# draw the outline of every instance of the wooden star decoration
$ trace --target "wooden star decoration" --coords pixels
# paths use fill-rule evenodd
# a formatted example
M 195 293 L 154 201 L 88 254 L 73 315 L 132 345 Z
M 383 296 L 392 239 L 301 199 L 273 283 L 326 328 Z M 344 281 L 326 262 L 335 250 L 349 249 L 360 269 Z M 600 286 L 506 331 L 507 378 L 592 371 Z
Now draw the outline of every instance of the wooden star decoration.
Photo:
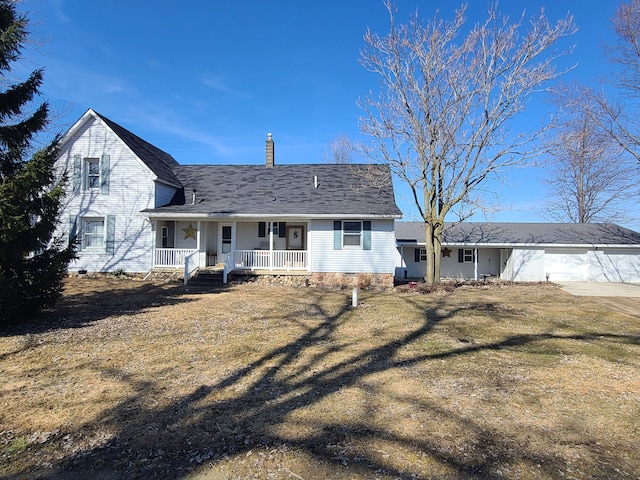
M 441 251 L 443 257 L 450 257 L 450 255 L 452 252 L 452 250 L 451 250 L 446 247 Z
M 197 229 L 194 228 L 190 222 L 189 227 L 182 229 L 185 233 L 184 239 L 185 238 L 186 239 L 191 238 L 196 239 L 196 235 Z

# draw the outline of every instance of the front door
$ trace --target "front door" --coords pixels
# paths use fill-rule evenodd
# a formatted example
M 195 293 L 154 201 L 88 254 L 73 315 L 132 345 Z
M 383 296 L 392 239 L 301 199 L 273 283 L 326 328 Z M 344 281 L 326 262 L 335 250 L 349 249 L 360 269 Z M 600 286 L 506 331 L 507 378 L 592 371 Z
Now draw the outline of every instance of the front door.
M 287 250 L 304 250 L 305 245 L 304 238 L 304 226 L 289 226 L 288 224 L 286 228 L 287 232 L 286 238 L 287 244 L 286 246 Z

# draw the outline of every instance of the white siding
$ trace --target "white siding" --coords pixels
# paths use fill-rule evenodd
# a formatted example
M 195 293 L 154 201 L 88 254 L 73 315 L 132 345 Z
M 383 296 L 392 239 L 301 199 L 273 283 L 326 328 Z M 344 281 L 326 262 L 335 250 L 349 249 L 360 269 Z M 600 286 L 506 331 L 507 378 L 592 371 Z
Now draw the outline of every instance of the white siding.
M 155 208 L 163 206 L 168 205 L 171 201 L 176 192 L 176 188 L 164 185 L 165 184 L 156 183 L 155 188 Z
M 112 134 L 92 117 L 62 149 L 57 165 L 59 171 L 67 171 L 69 175 L 69 183 L 58 233 L 68 240 L 70 216 L 85 217 L 98 217 L 115 216 L 115 254 L 97 253 L 80 250 L 78 259 L 70 264 L 70 271 L 82 269 L 94 272 L 107 272 L 121 268 L 128 272 L 147 272 L 152 264 L 153 236 L 151 225 L 139 212 L 146 208 L 153 208 L 155 187 L 151 171 L 131 154 L 117 137 Z M 98 190 L 88 191 L 81 190 L 78 195 L 74 195 L 72 181 L 75 154 L 83 158 L 92 157 L 99 158 L 105 154 L 110 156 L 109 194 L 102 194 Z
M 176 229 L 175 248 L 180 249 L 197 249 L 197 233 L 195 234 L 196 238 L 190 237 L 186 239 L 187 232 L 184 230 L 188 230 L 190 228 L 197 230 L 198 226 L 198 221 L 180 221 L 176 223 Z
M 602 250 L 589 251 L 588 257 L 589 273 L 588 281 L 603 282 L 615 282 L 640 283 L 640 249 L 633 249 L 629 250 L 606 248 Z
M 393 220 L 373 220 L 371 231 L 371 250 L 363 250 L 359 248 L 344 248 L 340 250 L 334 250 L 333 221 L 329 220 L 314 220 L 310 223 L 311 265 L 311 271 L 316 272 L 359 273 L 386 273 L 393 274 L 395 270 L 394 258 L 395 246 L 395 240 Z

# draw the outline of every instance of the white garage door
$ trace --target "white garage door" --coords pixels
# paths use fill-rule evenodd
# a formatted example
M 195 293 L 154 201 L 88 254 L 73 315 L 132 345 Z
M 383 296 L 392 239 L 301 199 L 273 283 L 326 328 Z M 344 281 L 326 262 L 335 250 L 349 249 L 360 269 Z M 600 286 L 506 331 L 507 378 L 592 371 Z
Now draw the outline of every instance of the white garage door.
M 640 283 L 640 250 L 635 249 L 631 250 L 609 249 L 605 249 L 604 252 L 598 251 L 592 257 L 589 269 L 589 280 L 603 282 L 615 282 Z
M 549 276 L 550 281 L 587 281 L 587 249 L 559 249 L 545 249 L 545 274 Z

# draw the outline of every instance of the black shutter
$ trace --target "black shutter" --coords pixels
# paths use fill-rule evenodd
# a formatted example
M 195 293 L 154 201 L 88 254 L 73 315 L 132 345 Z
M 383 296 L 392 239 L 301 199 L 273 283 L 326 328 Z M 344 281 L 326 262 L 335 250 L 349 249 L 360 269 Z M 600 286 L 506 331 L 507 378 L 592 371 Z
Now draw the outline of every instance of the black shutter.
M 458 249 L 458 262 L 460 263 L 464 263 L 464 250 L 462 249 Z
M 421 262 L 420 261 L 420 248 L 416 248 L 414 251 L 414 261 L 417 263 Z
M 266 236 L 266 222 L 259 222 L 258 225 L 258 237 L 263 238 Z
M 285 238 L 286 236 L 286 222 L 279 222 L 278 231 L 278 237 L 281 238 Z

